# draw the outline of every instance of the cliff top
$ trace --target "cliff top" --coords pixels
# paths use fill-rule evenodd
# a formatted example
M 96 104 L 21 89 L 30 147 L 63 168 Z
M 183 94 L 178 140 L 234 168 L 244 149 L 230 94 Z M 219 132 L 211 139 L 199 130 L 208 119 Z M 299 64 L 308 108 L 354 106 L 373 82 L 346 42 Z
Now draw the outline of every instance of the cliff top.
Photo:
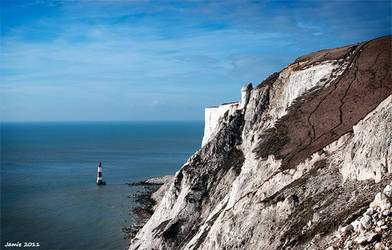
M 206 107 L 206 109 L 215 108 L 219 108 L 220 106 L 231 105 L 238 105 L 239 104 L 238 100 L 237 102 L 233 102 L 225 103 L 215 106 L 210 106 Z

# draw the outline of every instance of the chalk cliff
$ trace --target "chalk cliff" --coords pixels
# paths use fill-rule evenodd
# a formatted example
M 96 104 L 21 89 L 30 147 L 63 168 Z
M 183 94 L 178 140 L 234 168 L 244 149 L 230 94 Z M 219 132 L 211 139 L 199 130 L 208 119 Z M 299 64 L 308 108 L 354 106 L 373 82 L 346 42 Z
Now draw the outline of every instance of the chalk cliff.
M 252 84 L 250 83 L 246 85 L 241 89 L 241 102 L 234 102 L 230 103 L 222 104 L 218 106 L 209 107 L 205 109 L 205 123 L 204 136 L 202 142 L 203 147 L 209 140 L 209 139 L 213 137 L 219 129 L 219 125 L 221 124 L 221 119 L 225 116 L 230 116 L 234 114 L 236 110 L 241 110 L 245 108 L 248 102 L 250 97 L 250 93 L 253 88 Z
M 182 167 L 176 174 L 174 181 L 159 202 L 153 215 L 132 241 L 130 249 L 317 249 L 363 246 L 374 247 L 392 246 L 390 226 L 392 222 L 390 202 L 392 198 L 389 184 L 392 180 L 392 60 L 391 35 L 358 44 L 317 52 L 301 57 L 278 73 L 274 73 L 254 88 L 249 84 L 243 88 L 241 102 L 207 109 L 205 134 L 202 147 Z M 368 212 L 375 215 L 375 227 L 369 227 Z
M 233 115 L 234 113 L 238 108 L 239 102 L 232 102 L 234 103 L 230 103 L 222 104 L 218 106 L 209 107 L 205 109 L 205 122 L 204 135 L 202 141 L 202 145 L 203 147 L 218 130 L 219 132 L 219 125 L 222 117 L 227 113 L 227 115 Z

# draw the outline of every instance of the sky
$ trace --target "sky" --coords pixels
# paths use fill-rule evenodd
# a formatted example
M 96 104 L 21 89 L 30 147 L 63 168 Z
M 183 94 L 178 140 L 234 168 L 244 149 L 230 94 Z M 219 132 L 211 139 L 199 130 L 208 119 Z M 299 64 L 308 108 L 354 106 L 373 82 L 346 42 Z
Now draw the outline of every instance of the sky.
M 354 0 L 328 1 L 257 1 L 233 0 L 217 1 L 95 0 L 1 0 L 0 67 L 0 121 L 97 121 L 204 120 L 204 107 L 240 100 L 240 88 L 251 81 L 255 86 L 269 75 L 280 70 L 300 56 L 316 51 L 356 43 L 391 34 L 391 1 L 358 1 Z

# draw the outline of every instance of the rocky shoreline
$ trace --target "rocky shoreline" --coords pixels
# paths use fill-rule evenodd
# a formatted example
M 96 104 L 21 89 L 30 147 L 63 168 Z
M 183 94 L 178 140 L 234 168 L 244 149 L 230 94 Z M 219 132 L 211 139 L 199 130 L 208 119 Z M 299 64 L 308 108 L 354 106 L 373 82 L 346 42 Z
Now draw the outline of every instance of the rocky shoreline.
M 132 239 L 137 233 L 140 230 L 153 214 L 155 206 L 159 203 L 165 192 L 173 181 L 175 176 L 167 175 L 167 176 L 151 178 L 143 181 L 129 183 L 125 183 L 131 186 L 140 186 L 144 187 L 144 190 L 133 195 L 127 197 L 134 199 L 139 205 L 131 209 L 130 210 L 130 214 L 133 214 L 137 216 L 137 222 L 134 224 L 127 227 L 123 227 L 122 231 L 125 235 L 124 239 Z

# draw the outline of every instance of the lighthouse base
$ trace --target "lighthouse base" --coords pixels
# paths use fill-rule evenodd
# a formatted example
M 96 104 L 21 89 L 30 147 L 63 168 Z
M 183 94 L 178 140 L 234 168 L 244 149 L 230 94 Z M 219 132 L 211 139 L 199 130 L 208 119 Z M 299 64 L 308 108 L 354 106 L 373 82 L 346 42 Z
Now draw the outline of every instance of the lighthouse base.
M 99 180 L 98 182 L 97 180 L 97 185 L 106 185 L 106 182 L 101 180 Z

